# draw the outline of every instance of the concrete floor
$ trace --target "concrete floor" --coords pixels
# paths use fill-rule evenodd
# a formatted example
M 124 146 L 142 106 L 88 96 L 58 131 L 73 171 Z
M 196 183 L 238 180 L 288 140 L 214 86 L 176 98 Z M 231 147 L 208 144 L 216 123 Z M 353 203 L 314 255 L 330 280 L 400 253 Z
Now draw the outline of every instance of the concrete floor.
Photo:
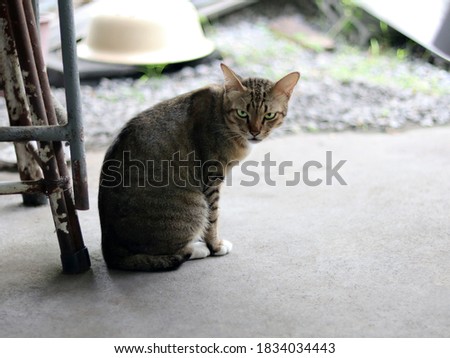
M 0 337 L 334 337 L 450 337 L 450 169 L 450 127 L 441 127 L 394 134 L 305 134 L 271 140 L 256 146 L 249 158 L 261 162 L 270 150 L 272 160 L 293 162 L 294 166 L 281 177 L 274 168 L 271 176 L 278 184 L 272 187 L 262 181 L 255 187 L 242 186 L 241 180 L 248 181 L 252 178 L 237 170 L 233 174 L 233 186 L 225 188 L 222 203 L 221 236 L 235 243 L 233 250 L 228 256 L 187 262 L 178 271 L 166 273 L 132 273 L 107 270 L 101 257 L 99 226 L 96 205 L 98 171 L 104 153 L 88 153 L 92 210 L 79 213 L 86 244 L 91 252 L 92 270 L 82 275 L 72 276 L 61 274 L 58 247 L 49 208 L 23 208 L 19 196 L 1 197 L 0 206 Z M 326 151 L 333 151 L 333 166 L 340 160 L 348 160 L 339 172 L 348 184 L 310 187 L 303 184 L 288 187 L 283 184 L 310 159 L 325 163 Z M 325 178 L 323 168 L 311 170 L 310 179 Z M 11 174 L 1 173 L 1 180 L 12 179 Z

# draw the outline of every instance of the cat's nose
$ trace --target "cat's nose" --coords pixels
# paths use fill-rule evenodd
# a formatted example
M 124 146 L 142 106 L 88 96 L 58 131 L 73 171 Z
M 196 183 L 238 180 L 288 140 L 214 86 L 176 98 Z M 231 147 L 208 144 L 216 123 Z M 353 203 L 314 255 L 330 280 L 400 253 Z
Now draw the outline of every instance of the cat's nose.
M 261 131 L 259 130 L 249 130 L 250 134 L 251 134 L 255 137 L 259 135 Z

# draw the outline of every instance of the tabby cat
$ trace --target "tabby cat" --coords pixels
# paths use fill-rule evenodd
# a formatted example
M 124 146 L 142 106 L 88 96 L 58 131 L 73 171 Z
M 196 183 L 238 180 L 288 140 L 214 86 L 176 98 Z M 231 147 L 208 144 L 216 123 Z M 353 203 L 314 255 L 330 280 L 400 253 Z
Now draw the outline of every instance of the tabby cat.
M 225 65 L 221 64 L 225 82 L 223 86 L 211 85 L 160 103 L 136 116 L 126 124 L 106 153 L 100 178 L 99 209 L 102 234 L 102 250 L 104 258 L 109 268 L 143 271 L 160 271 L 176 269 L 186 260 L 204 258 L 210 255 L 220 256 L 230 252 L 232 245 L 229 241 L 220 239 L 217 232 L 218 206 L 221 185 L 225 176 L 232 166 L 247 155 L 250 144 L 259 142 L 268 136 L 273 129 L 281 125 L 287 112 L 289 99 L 300 76 L 298 72 L 290 73 L 275 83 L 265 79 L 255 78 L 242 79 Z

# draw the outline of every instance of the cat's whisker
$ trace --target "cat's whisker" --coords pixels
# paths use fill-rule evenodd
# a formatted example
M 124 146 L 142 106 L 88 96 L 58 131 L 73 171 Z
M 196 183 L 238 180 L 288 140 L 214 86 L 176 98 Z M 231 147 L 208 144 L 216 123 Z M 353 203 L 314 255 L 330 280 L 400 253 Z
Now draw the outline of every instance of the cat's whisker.
M 245 135 L 241 132 L 242 133 L 236 133 L 235 131 L 229 130 L 217 130 L 213 133 L 216 134 L 222 134 L 225 138 L 228 141 L 236 139 L 244 136 Z

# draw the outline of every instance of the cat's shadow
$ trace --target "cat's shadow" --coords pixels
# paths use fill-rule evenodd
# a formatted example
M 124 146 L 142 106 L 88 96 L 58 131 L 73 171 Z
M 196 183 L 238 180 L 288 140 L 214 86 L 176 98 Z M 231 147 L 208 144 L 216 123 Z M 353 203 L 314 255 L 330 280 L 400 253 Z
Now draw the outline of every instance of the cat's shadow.
M 140 272 L 111 269 L 107 267 L 100 252 L 90 252 L 91 264 L 91 268 L 86 272 L 79 274 L 65 274 L 56 269 L 49 273 L 51 277 L 47 283 L 47 288 L 51 290 L 56 289 L 61 292 L 75 289 L 80 292 L 87 291 L 93 291 L 104 290 L 106 285 L 110 288 L 113 286 L 119 288 L 122 286 L 128 286 L 130 282 L 137 282 L 143 279 L 148 283 L 163 281 L 167 280 L 168 276 L 173 275 L 175 271 L 145 272 Z

